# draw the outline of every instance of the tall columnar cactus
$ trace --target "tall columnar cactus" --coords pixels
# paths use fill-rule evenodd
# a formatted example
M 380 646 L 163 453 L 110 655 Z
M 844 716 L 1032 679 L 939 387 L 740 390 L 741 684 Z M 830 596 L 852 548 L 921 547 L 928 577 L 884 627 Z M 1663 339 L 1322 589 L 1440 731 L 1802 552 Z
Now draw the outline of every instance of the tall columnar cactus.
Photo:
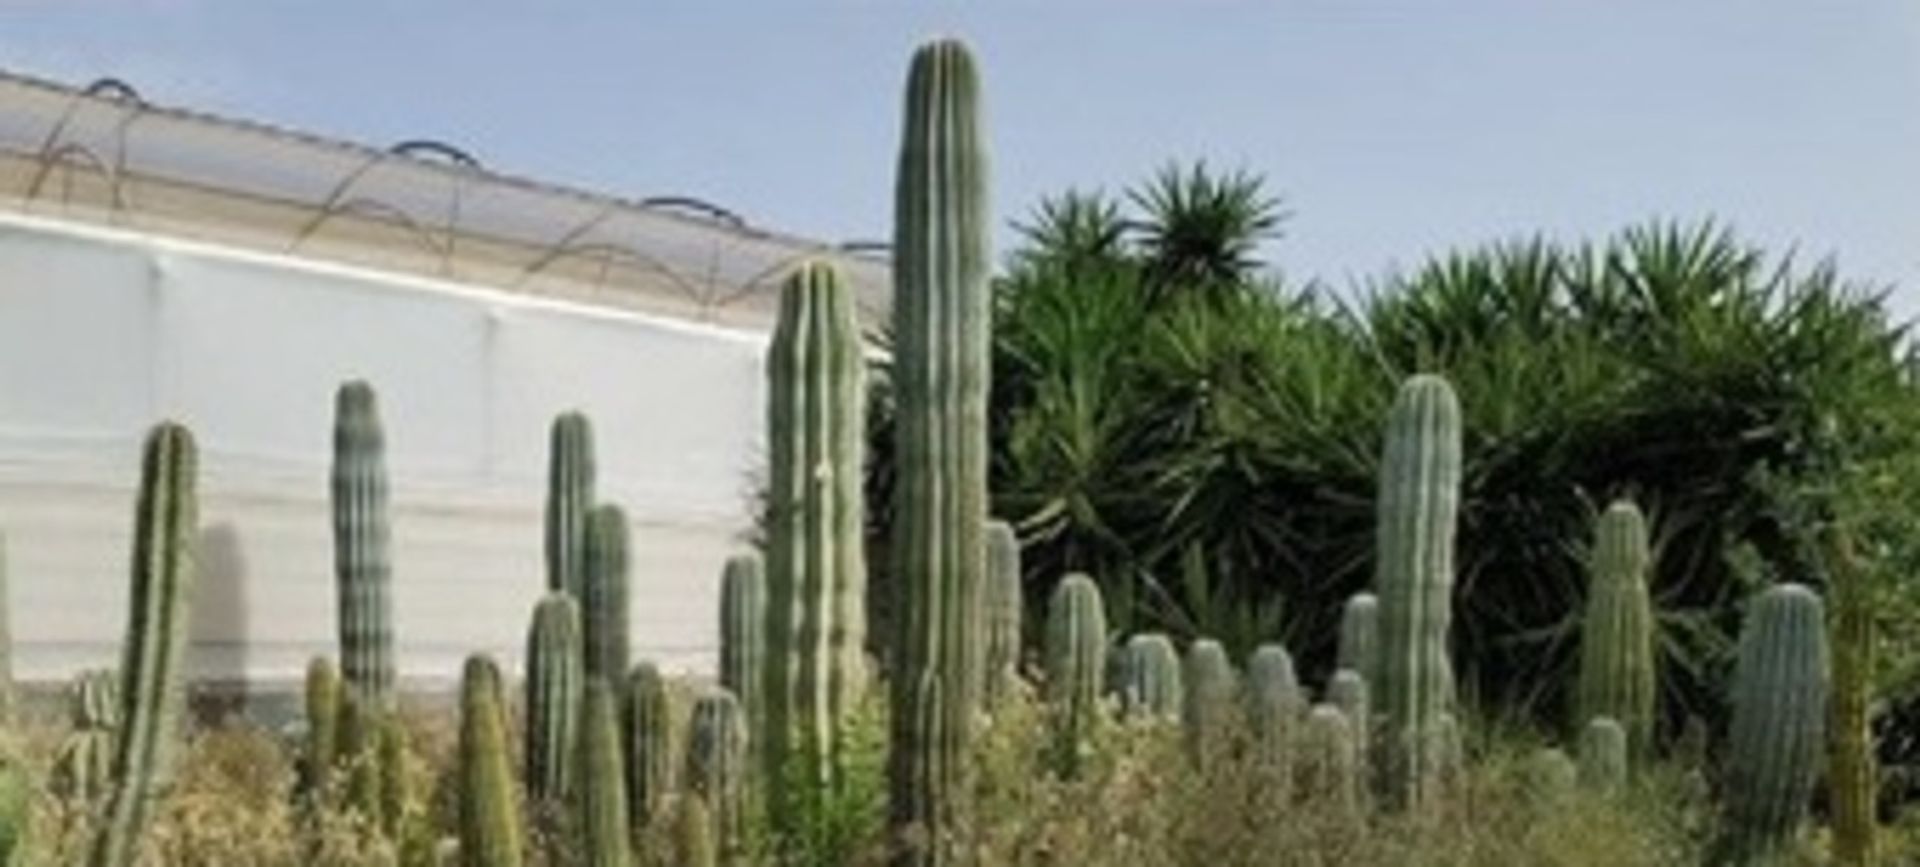
M 1625 785 L 1628 768 L 1628 737 L 1625 727 L 1612 718 L 1602 716 L 1591 719 L 1583 730 L 1578 749 L 1580 782 L 1586 788 L 1599 794 L 1611 795 L 1620 791 Z
M 771 460 L 768 510 L 766 632 L 769 663 L 764 688 L 737 694 L 758 721 L 770 772 L 786 782 L 825 786 L 840 776 L 840 728 L 865 691 L 867 676 L 864 649 L 866 631 L 863 479 L 865 406 L 863 347 L 851 291 L 829 264 L 809 262 L 800 266 L 786 282 L 767 360 L 769 389 L 768 428 Z
M 1451 386 L 1439 376 L 1423 374 L 1410 377 L 1400 388 L 1387 424 L 1378 494 L 1376 589 L 1379 599 L 1379 632 L 1373 697 L 1384 717 L 1380 774 L 1383 798 L 1394 808 L 1422 808 L 1439 793 L 1432 771 L 1443 764 L 1427 753 L 1441 742 L 1432 732 L 1441 716 L 1451 713 L 1456 688 L 1447 649 L 1454 567 L 1454 549 L 1461 469 L 1460 408 Z
M 745 811 L 744 750 L 747 736 L 736 699 L 724 690 L 715 690 L 697 699 L 691 716 L 688 743 L 687 790 L 710 806 L 718 849 L 729 859 L 739 852 L 743 843 Z
M 769 676 L 766 644 L 767 610 L 762 562 L 756 553 L 742 553 L 728 559 L 722 575 L 720 618 L 720 684 L 736 697 L 749 731 L 766 735 L 764 689 Z M 780 779 L 771 773 L 781 769 L 770 769 L 768 779 Z M 750 742 L 750 747 L 757 751 L 761 746 Z
M 1149 633 L 1132 636 L 1125 646 L 1119 669 L 1122 704 L 1130 717 L 1163 720 L 1179 719 L 1185 702 L 1180 660 L 1170 640 L 1164 635 Z
M 523 863 L 522 832 L 514 796 L 499 670 L 490 659 L 479 655 L 468 657 L 463 672 L 461 702 L 461 724 L 458 751 L 458 803 L 460 863 L 465 867 L 518 867 Z
M 987 199 L 987 157 L 980 115 L 978 78 L 970 52 L 958 41 L 940 40 L 919 48 L 910 66 L 897 179 L 893 259 L 897 478 L 893 547 L 898 605 L 892 660 L 889 773 L 891 823 L 903 845 L 901 865 L 949 864 L 951 843 L 966 813 L 965 757 L 976 703 L 973 691 L 980 592 L 985 578 L 988 452 L 987 421 L 991 320 L 988 237 L 992 218 Z
M 535 609 L 527 641 L 525 760 L 525 779 L 528 792 L 533 801 L 554 804 L 568 792 L 574 757 L 583 674 L 579 607 L 572 596 L 555 590 L 541 599 Z
M 1378 599 L 1373 593 L 1361 592 L 1350 597 L 1344 606 L 1340 628 L 1336 668 L 1352 670 L 1364 674 L 1375 671 L 1378 622 Z
M 1577 701 L 1577 725 L 1602 716 L 1620 723 L 1628 735 L 1630 754 L 1643 754 L 1651 745 L 1656 696 L 1653 613 L 1648 583 L 1650 558 L 1646 523 L 1639 509 L 1628 501 L 1614 502 L 1599 519 L 1591 559 L 1591 572 L 1583 626 Z
M 1099 715 L 1099 703 L 1106 662 L 1107 640 L 1104 604 L 1098 584 L 1084 574 L 1068 575 L 1056 588 L 1049 603 L 1045 653 L 1046 694 L 1053 716 L 1055 761 L 1057 770 L 1065 777 L 1075 776 Z
M 653 664 L 644 662 L 635 666 L 628 678 L 624 718 L 628 801 L 632 826 L 636 834 L 642 833 L 662 816 L 672 786 L 676 756 L 673 745 L 669 691 L 664 677 Z
M 625 511 L 615 504 L 601 504 L 590 510 L 585 533 L 584 572 L 580 603 L 584 643 L 584 668 L 586 676 L 603 678 L 615 684 L 626 674 L 629 660 L 629 528 Z
M 301 763 L 301 788 L 304 795 L 312 799 L 323 798 L 332 785 L 333 770 L 339 761 L 340 737 L 339 725 L 343 691 L 340 675 L 331 660 L 323 656 L 313 657 L 308 666 L 305 680 L 306 744 Z
M 1728 836 L 1723 843 L 1729 861 L 1744 863 L 1763 860 L 1791 840 L 1803 819 L 1811 791 L 1817 779 L 1824 740 L 1828 695 L 1828 649 L 1822 602 L 1811 590 L 1799 584 L 1781 584 L 1764 591 L 1754 603 L 1742 630 L 1732 689 L 1733 714 L 1729 736 L 1725 794 Z
M 170 787 L 184 703 L 184 665 L 195 571 L 194 547 L 198 534 L 196 479 L 197 457 L 193 437 L 185 427 L 169 422 L 156 426 L 146 440 L 140 491 L 136 508 L 128 624 L 122 650 L 120 699 L 122 728 L 116 740 L 113 767 L 114 787 L 90 855 L 93 867 L 126 867 L 133 862 L 151 809 Z
M 390 595 L 391 567 L 389 550 L 388 485 L 384 456 L 384 438 L 375 392 L 367 382 L 355 380 L 342 385 L 336 393 L 331 492 L 337 603 L 337 626 L 342 672 L 348 689 L 381 710 L 392 707 L 395 673 Z
M 1012 526 L 1004 521 L 993 520 L 987 523 L 987 564 L 985 584 L 982 590 L 982 626 L 984 633 L 980 648 L 982 655 L 980 690 L 983 701 L 990 707 L 1014 692 L 1018 683 L 1022 630 L 1023 587 L 1019 540 Z
M 1190 646 L 1183 665 L 1182 677 L 1185 687 L 1185 698 L 1182 715 L 1190 757 L 1204 768 L 1222 756 L 1227 746 L 1228 732 L 1235 709 L 1236 681 L 1232 664 L 1222 645 L 1211 639 L 1198 639 Z
M 1314 706 L 1306 716 L 1299 752 L 1302 768 L 1301 783 L 1309 798 L 1333 804 L 1337 815 L 1349 821 L 1357 819 L 1361 810 L 1362 798 L 1358 743 L 1358 735 L 1338 708 L 1323 703 Z
M 566 592 L 578 599 L 582 592 L 586 574 L 586 537 L 589 514 L 595 502 L 595 464 L 592 426 L 587 416 L 577 411 L 568 411 L 557 416 L 551 424 L 548 483 L 545 523 L 545 556 L 549 591 Z
M 1284 801 L 1291 788 L 1295 744 L 1298 740 L 1306 705 L 1291 656 L 1280 644 L 1263 644 L 1252 653 L 1247 662 L 1247 715 L 1257 768 L 1270 790 Z
M 1369 748 L 1374 725 L 1374 717 L 1371 710 L 1370 688 L 1366 680 L 1359 672 L 1348 669 L 1337 670 L 1328 682 L 1325 693 L 1326 702 L 1340 709 L 1355 735 L 1355 744 L 1363 774 L 1368 770 L 1370 757 Z
M 579 742 L 574 827 L 577 837 L 577 862 L 584 867 L 628 867 L 632 862 L 630 816 L 626 797 L 619 731 L 617 726 L 618 700 L 610 683 L 601 677 L 589 678 L 584 694 Z

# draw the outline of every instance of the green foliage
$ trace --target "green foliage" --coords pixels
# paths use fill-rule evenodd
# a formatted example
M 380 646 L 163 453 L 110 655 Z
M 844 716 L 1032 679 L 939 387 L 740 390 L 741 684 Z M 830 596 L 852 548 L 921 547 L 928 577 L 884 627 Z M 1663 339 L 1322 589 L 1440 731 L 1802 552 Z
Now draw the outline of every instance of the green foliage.
M 391 708 L 395 679 L 391 609 L 391 571 L 385 443 L 375 392 L 370 384 L 357 380 L 342 384 L 336 392 L 331 492 L 340 658 L 346 685 L 358 696 L 380 708 Z

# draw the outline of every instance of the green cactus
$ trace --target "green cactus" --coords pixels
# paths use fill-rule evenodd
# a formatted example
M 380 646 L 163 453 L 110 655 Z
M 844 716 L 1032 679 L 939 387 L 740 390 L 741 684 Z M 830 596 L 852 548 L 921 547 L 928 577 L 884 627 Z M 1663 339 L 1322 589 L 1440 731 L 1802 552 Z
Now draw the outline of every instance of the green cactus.
M 463 672 L 461 699 L 461 724 L 458 751 L 458 783 L 456 790 L 458 804 L 460 864 L 464 867 L 518 867 L 523 864 L 522 835 L 508 756 L 507 731 L 499 670 L 488 657 L 477 655 L 468 657 Z
M 1364 677 L 1357 671 L 1343 669 L 1336 672 L 1327 684 L 1325 698 L 1326 702 L 1340 709 L 1354 734 L 1357 756 L 1363 775 L 1368 771 L 1370 758 L 1369 749 L 1374 722 L 1371 710 L 1370 689 Z
M 744 845 L 745 820 L 744 749 L 747 735 L 736 698 L 722 689 L 715 689 L 696 700 L 691 716 L 688 741 L 687 790 L 702 799 L 711 807 L 714 837 L 724 858 L 732 859 Z
M 631 827 L 636 835 L 641 834 L 662 816 L 673 784 L 675 755 L 672 739 L 670 697 L 666 680 L 654 664 L 643 662 L 634 667 L 628 678 L 624 718 L 628 800 Z
M 978 687 L 983 701 L 991 708 L 1018 688 L 1022 630 L 1023 585 L 1019 540 L 1012 526 L 1004 521 L 992 520 L 986 525 L 987 563 L 985 584 L 982 590 L 982 624 L 984 636 L 980 646 L 982 662 L 978 669 L 982 680 Z
M 1546 809 L 1558 808 L 1576 788 L 1580 772 L 1573 759 L 1559 748 L 1543 747 L 1529 754 L 1521 768 L 1522 784 L 1528 801 Z
M 1172 720 L 1180 718 L 1185 702 L 1180 661 L 1171 641 L 1164 635 L 1149 633 L 1132 636 L 1124 647 L 1120 665 L 1120 689 L 1123 707 L 1131 718 L 1152 720 Z
M 753 695 L 736 692 L 751 720 L 759 723 L 769 777 L 826 787 L 841 776 L 840 729 L 866 689 L 864 645 L 866 632 L 863 475 L 865 408 L 863 348 L 851 290 L 826 263 L 806 262 L 787 279 L 768 355 L 768 437 L 771 455 L 766 568 L 765 635 L 769 665 Z
M 610 684 L 603 678 L 593 677 L 588 680 L 584 695 L 579 743 L 574 828 L 578 837 L 578 863 L 584 867 L 628 867 L 632 862 L 630 816 L 626 797 L 619 731 L 617 727 L 617 698 Z
M 110 669 L 93 669 L 81 673 L 75 677 L 70 687 L 69 702 L 70 725 L 78 729 L 89 728 L 111 730 L 118 728 L 119 694 L 117 673 Z
M 891 381 L 896 393 L 896 497 L 893 547 L 898 606 L 892 660 L 889 772 L 891 826 L 902 846 L 903 865 L 949 864 L 951 844 L 967 815 L 967 751 L 971 742 L 979 601 L 985 577 L 988 456 L 987 414 L 991 321 L 987 160 L 979 106 L 979 82 L 973 59 L 961 42 L 942 40 L 923 45 L 914 55 L 908 78 L 896 194 L 893 253 L 895 350 Z
M 1361 592 L 1350 597 L 1344 606 L 1340 628 L 1336 667 L 1364 674 L 1375 670 L 1378 621 L 1378 599 L 1373 593 Z
M 343 690 L 340 696 L 338 712 L 338 758 L 345 772 L 343 793 L 344 807 L 376 825 L 382 822 L 378 749 L 380 714 L 349 690 Z
M 339 727 L 342 711 L 342 683 L 339 673 L 330 659 L 322 656 L 313 658 L 308 665 L 305 682 L 306 746 L 302 756 L 300 790 L 309 799 L 322 799 L 331 788 L 333 771 L 339 760 L 341 740 Z
M 1805 586 L 1788 583 L 1768 588 L 1754 603 L 1742 628 L 1732 688 L 1733 716 L 1728 740 L 1725 799 L 1727 835 L 1721 847 L 1727 863 L 1757 863 L 1772 857 L 1792 841 L 1804 817 L 1811 792 L 1818 777 L 1824 742 L 1828 696 L 1828 650 L 1823 608 L 1819 597 Z
M 583 675 L 579 608 L 573 597 L 562 591 L 548 592 L 535 607 L 527 642 L 525 761 L 525 780 L 530 798 L 537 803 L 555 805 L 567 794 L 571 778 Z
M 391 574 L 387 476 L 384 457 L 384 438 L 375 391 L 367 382 L 355 380 L 341 385 L 336 393 L 331 490 L 337 605 L 337 624 L 342 672 L 347 688 L 382 711 L 392 707 L 395 676 L 390 593 Z
M 25 867 L 29 850 L 29 836 L 32 825 L 34 783 L 26 767 L 14 759 L 7 759 L 0 767 L 0 865 L 7 867 Z
M 595 502 L 595 464 L 592 426 L 589 418 L 577 410 L 559 414 L 551 424 L 548 485 L 545 521 L 545 556 L 549 591 L 565 592 L 579 599 L 586 579 L 586 538 L 589 515 Z
M 1599 519 L 1591 559 L 1591 575 L 1582 632 L 1576 725 L 1602 716 L 1617 721 L 1627 732 L 1631 755 L 1642 755 L 1651 745 L 1656 696 L 1656 678 L 1654 658 L 1654 619 L 1648 584 L 1649 552 L 1647 525 L 1639 509 L 1628 501 L 1614 502 Z
M 1046 695 L 1053 713 L 1055 765 L 1062 777 L 1076 777 L 1099 715 L 1101 683 L 1106 667 L 1107 635 L 1104 604 L 1099 586 L 1085 574 L 1070 574 L 1056 587 L 1049 604 L 1045 654 L 1046 674 Z
M 1433 772 L 1447 764 L 1427 752 L 1442 744 L 1432 729 L 1453 707 L 1455 684 L 1447 650 L 1461 466 L 1461 431 L 1459 403 L 1446 379 L 1424 373 L 1410 378 L 1399 389 L 1386 429 L 1378 496 L 1378 550 L 1375 581 L 1379 602 L 1379 630 L 1375 676 L 1368 679 L 1383 717 L 1382 743 L 1386 748 L 1379 770 L 1383 798 L 1396 809 L 1425 809 L 1439 794 Z
M 584 673 L 589 678 L 603 678 L 615 684 L 627 672 L 629 652 L 629 529 L 626 512 L 615 504 L 600 504 L 589 512 L 585 533 L 583 582 L 579 599 L 584 637 Z
M 1314 706 L 1308 713 L 1304 724 L 1299 751 L 1302 787 L 1310 798 L 1333 805 L 1334 814 L 1347 821 L 1357 820 L 1362 808 L 1361 775 L 1358 757 L 1358 735 L 1338 708 L 1323 703 Z
M 689 794 L 682 797 L 675 819 L 675 840 L 673 848 L 677 859 L 674 863 L 678 867 L 716 867 L 720 862 L 714 841 L 712 812 L 699 794 Z
M 195 571 L 194 548 L 197 538 L 196 447 L 188 429 L 170 422 L 156 426 L 146 440 L 140 491 L 136 510 L 128 625 L 122 649 L 120 701 L 122 728 L 116 739 L 112 774 L 115 784 L 90 853 L 92 867 L 127 867 L 133 863 L 151 810 L 171 786 L 185 696 L 184 665 Z
M 1284 798 L 1291 784 L 1294 744 L 1298 740 L 1306 705 L 1291 656 L 1280 644 L 1262 644 L 1249 656 L 1247 664 L 1247 716 L 1256 761 L 1263 778 L 1279 797 Z
M 1628 736 L 1624 726 L 1613 718 L 1601 716 L 1591 719 L 1583 730 L 1579 744 L 1579 781 L 1583 787 L 1598 794 L 1610 796 L 1621 791 L 1625 785 L 1628 771 Z
M 73 804 L 91 804 L 108 792 L 111 784 L 111 765 L 113 757 L 113 736 L 111 731 L 98 728 L 80 728 L 72 731 L 63 739 L 51 771 L 49 787 L 53 795 Z
M 767 609 L 762 561 L 754 553 L 742 553 L 728 559 L 722 575 L 720 622 L 720 685 L 736 696 L 749 732 L 766 733 L 764 691 L 769 675 L 766 647 Z M 750 753 L 760 748 L 750 741 Z M 749 763 L 759 757 L 749 754 Z
M 1235 671 L 1225 649 L 1216 641 L 1204 638 L 1195 641 L 1190 647 L 1183 663 L 1182 678 L 1185 689 L 1182 717 L 1189 755 L 1202 769 L 1210 767 L 1223 756 L 1227 747 L 1237 691 Z

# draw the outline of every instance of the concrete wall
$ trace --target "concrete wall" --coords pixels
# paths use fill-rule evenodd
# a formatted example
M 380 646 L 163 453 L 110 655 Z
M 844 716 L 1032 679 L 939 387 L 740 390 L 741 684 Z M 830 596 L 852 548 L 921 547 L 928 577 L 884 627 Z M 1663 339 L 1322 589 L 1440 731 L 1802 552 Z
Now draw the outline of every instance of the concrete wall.
M 29 218 L 0 216 L 0 526 L 6 533 L 16 671 L 23 680 L 63 679 L 79 668 L 113 664 L 124 623 L 131 515 L 140 441 L 151 422 L 167 416 L 190 424 L 200 441 L 203 542 L 191 667 L 203 679 L 291 680 L 312 653 L 332 653 L 335 628 L 327 495 L 333 390 L 344 378 L 367 377 L 380 392 L 393 490 L 396 625 L 403 679 L 444 683 L 468 651 L 489 650 L 517 670 L 530 606 L 544 587 L 541 525 L 548 422 L 562 409 L 583 408 L 597 423 L 601 499 L 623 503 L 634 520 L 633 645 L 637 654 L 695 674 L 713 666 L 718 573 L 743 536 L 762 455 L 762 335 L 444 283 Z

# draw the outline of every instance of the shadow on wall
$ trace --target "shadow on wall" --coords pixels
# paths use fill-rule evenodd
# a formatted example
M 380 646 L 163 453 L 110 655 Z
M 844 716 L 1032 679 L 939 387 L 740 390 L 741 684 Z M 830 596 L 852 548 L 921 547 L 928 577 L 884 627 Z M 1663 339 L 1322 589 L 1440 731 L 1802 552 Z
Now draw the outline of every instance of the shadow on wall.
M 222 522 L 202 528 L 198 546 L 198 571 L 192 604 L 188 672 L 195 684 L 192 704 L 197 715 L 212 723 L 244 711 L 247 633 L 247 563 L 239 532 L 232 523 Z

